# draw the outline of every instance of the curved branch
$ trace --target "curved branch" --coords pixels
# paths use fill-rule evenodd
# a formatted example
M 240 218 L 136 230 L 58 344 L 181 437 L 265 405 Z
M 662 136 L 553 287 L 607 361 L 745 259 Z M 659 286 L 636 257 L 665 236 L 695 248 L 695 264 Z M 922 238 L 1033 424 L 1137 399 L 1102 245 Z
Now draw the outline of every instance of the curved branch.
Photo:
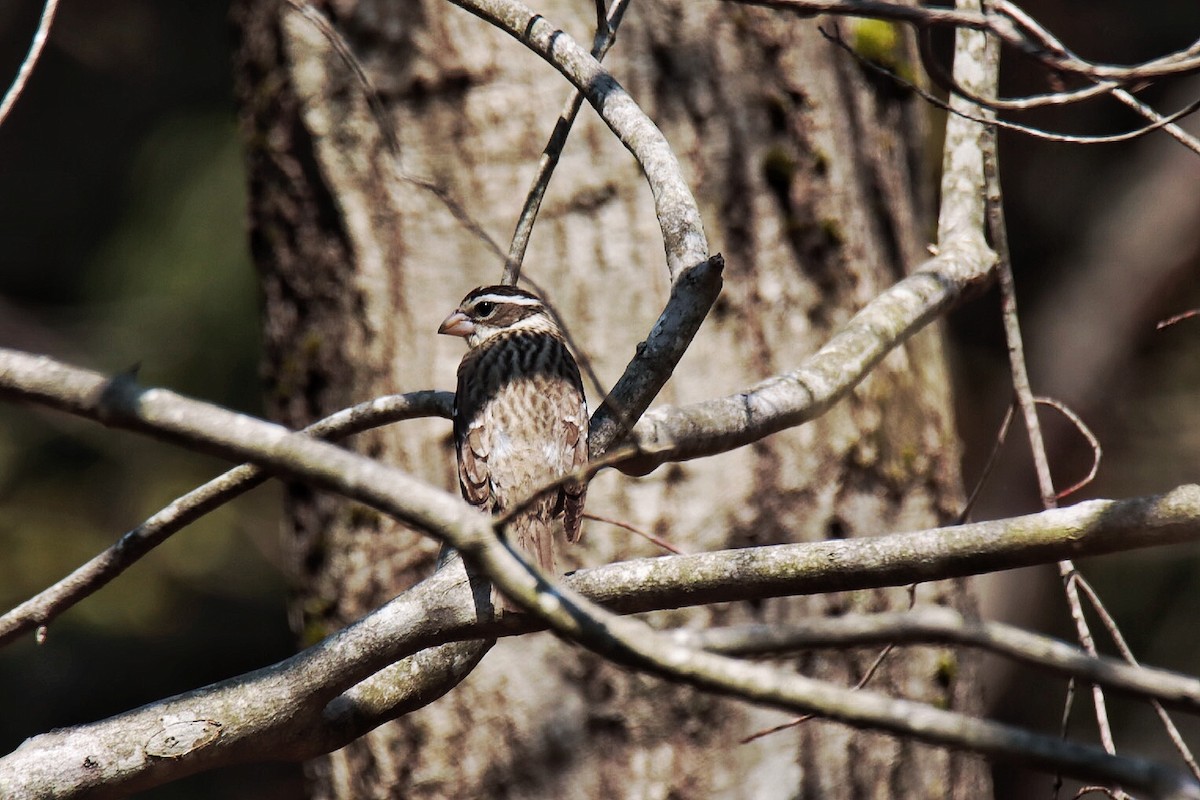
M 243 464 L 228 471 L 180 497 L 125 534 L 115 543 L 73 571 L 66 577 L 0 616 L 0 648 L 27 631 L 45 626 L 66 610 L 109 583 L 147 553 L 184 527 L 264 482 L 269 476 L 268 472 L 254 465 Z M 448 392 L 420 391 L 407 394 L 381 397 L 338 412 L 303 429 L 308 435 L 328 440 L 335 440 L 372 428 L 406 419 L 428 416 L 450 417 L 454 394 Z
M 885 355 L 991 277 L 995 256 L 984 239 L 984 180 L 982 159 L 984 126 L 962 116 L 971 110 L 960 97 L 951 97 L 951 106 L 960 114 L 948 118 L 938 234 L 938 255 L 871 301 L 821 349 L 796 370 L 766 380 L 734 395 L 678 408 L 658 408 L 646 414 L 634 429 L 634 441 L 643 453 L 618 468 L 630 474 L 645 474 L 663 463 L 726 452 L 818 416 L 857 385 Z M 977 33 L 959 45 L 955 64 L 981 64 L 985 37 Z
M 886 354 L 938 317 L 965 295 L 989 280 L 993 256 L 981 239 L 955 241 L 913 273 L 870 301 L 827 344 L 795 370 L 768 379 L 733 395 L 678 407 L 658 407 L 646 413 L 634 428 L 633 442 L 644 452 L 617 467 L 628 474 L 645 474 L 664 463 L 723 453 L 815 418 L 854 388 Z
M 0 795 L 21 796 L 54 785 L 64 798 L 99 786 L 121 795 L 224 764 L 275 759 L 300 760 L 337 748 L 378 724 L 431 701 L 426 688 L 450 685 L 473 665 L 478 651 L 453 641 L 542 630 L 546 624 L 530 615 L 500 618 L 485 612 L 487 592 L 472 582 L 458 558 L 423 583 L 322 642 L 278 664 L 104 720 L 35 737 L 0 761 Z M 893 585 L 1050 560 L 1065 552 L 1104 552 L 1200 538 L 1200 487 L 1188 485 L 1164 496 L 1125 501 L 1097 501 L 1017 519 L 888 536 L 641 560 L 581 571 L 563 580 L 564 586 L 597 600 L 609 600 L 628 613 L 700 603 Z M 1200 699 L 1194 679 L 1141 672 L 1135 677 L 1109 669 L 1108 662 L 1076 661 L 1073 666 L 1089 674 L 1147 689 L 1169 702 L 1198 710 Z M 850 702 L 850 714 L 866 713 L 842 689 L 815 682 L 808 687 L 821 702 Z M 147 744 L 194 731 L 168 759 L 154 757 Z M 899 720 L 926 707 L 904 702 L 885 718 L 898 733 L 912 733 Z M 966 732 L 997 727 L 948 714 Z M 460 671 L 442 680 L 428 681 L 429 668 Z
M 619 83 L 584 49 L 567 34 L 516 0 L 451 0 L 458 5 L 510 34 L 565 76 L 584 95 L 610 129 L 639 162 L 651 190 L 662 235 L 672 287 L 668 303 L 635 356 L 592 419 L 588 445 L 593 458 L 603 454 L 614 444 L 623 440 L 669 378 L 719 293 L 724 262 L 719 255 L 710 256 L 699 210 L 676 157 L 662 133 Z
M 564 32 L 517 0 L 451 0 L 456 4 L 511 35 L 556 69 L 581 91 L 603 120 L 638 161 L 649 182 L 663 236 L 668 268 L 673 281 L 683 272 L 708 260 L 708 246 L 698 208 L 678 162 L 665 137 L 631 97 L 591 54 Z
M 576 87 L 566 100 L 538 165 L 535 177 L 521 210 L 510 244 L 501 283 L 515 284 L 519 276 L 530 237 L 544 196 L 583 101 L 583 94 Z M 606 13 L 603 0 L 597 3 L 597 26 L 591 53 L 598 62 L 603 59 L 614 42 L 629 0 L 615 0 Z
M 29 50 L 22 62 L 16 77 L 0 102 L 0 126 L 4 122 L 11 110 L 22 93 L 35 66 L 39 59 L 48 38 L 58 5 L 58 0 L 46 0 L 40 20 Z

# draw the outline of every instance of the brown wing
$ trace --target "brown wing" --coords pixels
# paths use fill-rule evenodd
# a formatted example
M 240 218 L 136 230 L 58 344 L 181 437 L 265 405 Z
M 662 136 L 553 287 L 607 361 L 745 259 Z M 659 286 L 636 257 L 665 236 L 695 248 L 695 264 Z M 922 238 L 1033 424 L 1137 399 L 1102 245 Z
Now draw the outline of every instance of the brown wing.
M 569 467 L 571 471 L 577 470 L 587 464 L 589 455 L 588 445 L 589 419 L 585 398 L 580 385 L 577 395 L 577 402 L 570 403 L 575 406 L 573 412 L 564 415 L 563 423 L 564 431 L 564 443 L 571 459 Z M 582 515 L 586 497 L 587 481 L 567 483 L 562 490 L 564 528 L 567 540 L 572 543 L 578 542 L 581 536 Z
M 458 438 L 457 444 L 460 487 L 465 500 L 488 513 L 494 508 L 495 500 L 489 474 L 487 459 L 490 451 L 490 439 L 487 428 L 483 420 L 476 420 L 468 425 L 463 435 Z
M 489 514 L 495 507 L 495 499 L 488 467 L 488 460 L 491 450 L 490 424 L 485 413 L 486 397 L 481 397 L 473 385 L 476 360 L 469 353 L 463 360 L 459 367 L 453 419 L 457 454 L 459 482 L 462 495 L 468 502 Z

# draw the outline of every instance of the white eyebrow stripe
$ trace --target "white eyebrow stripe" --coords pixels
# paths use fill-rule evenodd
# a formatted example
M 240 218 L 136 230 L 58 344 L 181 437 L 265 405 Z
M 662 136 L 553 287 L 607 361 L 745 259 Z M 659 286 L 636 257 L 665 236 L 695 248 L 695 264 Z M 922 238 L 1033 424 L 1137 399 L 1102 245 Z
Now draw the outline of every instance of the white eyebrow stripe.
M 531 297 L 494 294 L 486 294 L 475 297 L 471 301 L 473 305 L 482 302 L 491 302 L 495 304 L 507 304 L 525 306 L 542 306 L 541 301 Z

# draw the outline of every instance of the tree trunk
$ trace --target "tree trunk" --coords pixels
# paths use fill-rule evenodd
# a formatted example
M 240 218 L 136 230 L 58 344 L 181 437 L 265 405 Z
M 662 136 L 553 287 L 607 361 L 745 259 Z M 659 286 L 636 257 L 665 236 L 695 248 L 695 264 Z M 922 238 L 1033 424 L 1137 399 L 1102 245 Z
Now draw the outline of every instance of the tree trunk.
M 399 136 L 401 163 L 391 158 L 357 81 L 313 24 L 274 0 L 239 0 L 239 98 L 250 163 L 253 245 L 263 284 L 267 393 L 273 415 L 291 427 L 384 392 L 451 387 L 462 344 L 434 335 L 438 322 L 472 286 L 499 281 L 501 264 L 421 180 L 439 185 L 505 246 L 547 135 L 569 88 L 557 73 L 510 38 L 445 2 L 338 2 L 325 9 L 365 67 Z M 726 256 L 725 292 L 659 401 L 677 403 L 726 394 L 796 365 L 867 300 L 920 260 L 930 227 L 930 182 L 922 156 L 928 135 L 924 106 L 825 41 L 813 20 L 732 5 L 645 0 L 632 7 L 607 66 L 663 129 L 689 175 L 714 247 Z M 990 792 L 980 760 L 816 720 L 739 745 L 744 737 L 787 720 L 784 715 L 631 674 L 545 634 L 501 641 L 462 686 L 436 702 L 311 765 L 313 795 L 324 798 L 409 797 L 982 797 Z M 638 481 L 605 472 L 592 483 L 588 509 L 656 533 L 691 551 L 877 534 L 944 523 L 961 506 L 958 454 L 940 338 L 925 332 L 889 357 L 852 396 L 812 423 L 727 455 L 665 467 Z M 523 270 L 551 299 L 606 386 L 615 380 L 658 314 L 670 289 L 651 197 L 637 166 L 590 109 L 584 109 L 547 195 Z M 319 637 L 397 594 L 431 570 L 435 544 L 359 507 L 295 486 L 288 493 L 286 534 L 295 559 L 295 621 L 303 642 Z M 915 648 L 889 654 L 871 688 L 959 709 L 975 710 L 970 665 L 952 650 Z M 699 625 L 908 607 L 910 592 L 892 589 L 662 613 L 661 623 Z M 448 422 L 405 422 L 352 444 L 448 488 L 454 487 Z M 588 521 L 582 547 L 558 550 L 564 568 L 654 554 L 655 548 L 617 528 Z M 852 44 L 903 72 L 914 56 L 906 39 L 888 26 L 840 23 Z M 868 671 L 877 651 L 821 652 L 794 659 L 803 673 L 852 686 Z M 591 41 L 591 4 L 554 2 L 537 9 L 581 42 Z M 918 586 L 916 601 L 971 609 L 963 584 Z M 603 395 L 589 386 L 593 409 Z

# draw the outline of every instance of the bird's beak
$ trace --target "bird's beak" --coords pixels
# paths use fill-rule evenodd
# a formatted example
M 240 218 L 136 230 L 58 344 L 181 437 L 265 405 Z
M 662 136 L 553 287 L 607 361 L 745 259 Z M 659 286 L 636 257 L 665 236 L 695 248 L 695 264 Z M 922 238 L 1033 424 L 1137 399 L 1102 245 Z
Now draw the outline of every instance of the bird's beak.
M 441 334 L 464 337 L 470 336 L 474 331 L 474 325 L 467 316 L 461 311 L 456 310 L 443 321 L 438 329 L 438 333 Z

